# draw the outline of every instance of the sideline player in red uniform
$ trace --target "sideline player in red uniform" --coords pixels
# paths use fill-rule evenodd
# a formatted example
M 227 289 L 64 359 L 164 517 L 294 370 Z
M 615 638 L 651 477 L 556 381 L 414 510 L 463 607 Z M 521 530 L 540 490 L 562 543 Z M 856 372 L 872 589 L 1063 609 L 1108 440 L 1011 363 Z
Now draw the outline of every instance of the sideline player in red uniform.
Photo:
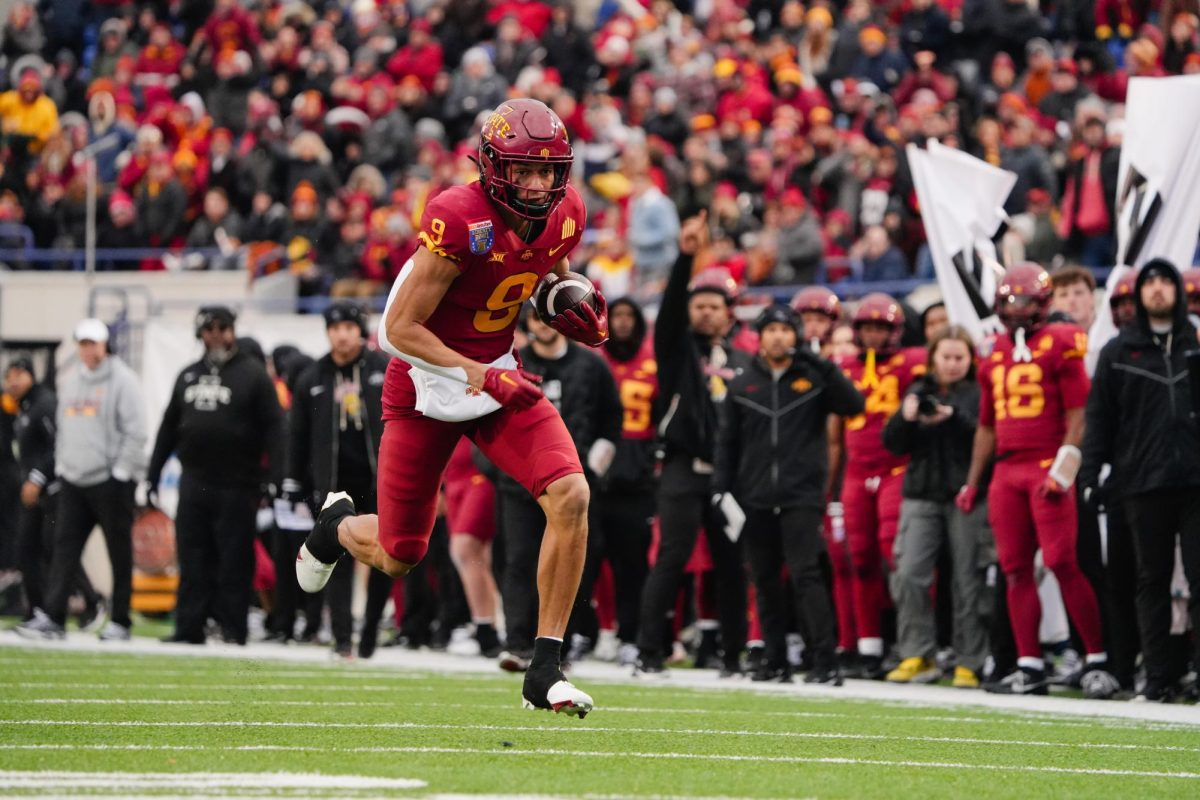
M 445 469 L 445 499 L 450 555 L 461 580 L 475 630 L 475 637 L 481 656 L 494 659 L 501 653 L 501 644 L 494 623 L 498 592 L 492 570 L 492 544 L 496 530 L 495 486 L 475 465 L 472 455 L 472 443 L 464 437 L 458 443 Z
M 996 313 L 1008 331 L 984 339 L 979 352 L 980 413 L 967 480 L 955 502 L 967 514 L 974 507 L 980 481 L 989 461 L 996 458 L 988 496 L 988 517 L 994 532 L 1000 565 L 1006 576 L 1010 621 L 1017 647 L 1019 669 L 986 689 L 1005 694 L 1047 694 L 1048 688 L 1039 637 L 1041 611 L 1034 571 L 1035 553 L 1040 546 L 1044 562 L 1057 578 L 1069 616 L 1083 641 L 1087 656 L 1081 685 L 1089 698 L 1111 697 L 1119 685 L 1108 672 L 1097 603 L 1091 587 L 1079 567 L 1076 554 L 1077 520 L 1074 481 L 1080 465 L 1085 407 L 1090 386 L 1084 363 L 1088 336 L 1073 324 L 1046 324 L 1052 292 L 1049 274 L 1036 263 L 1024 262 L 1009 268 L 996 290 Z
M 539 619 L 533 657 L 522 688 L 524 705 L 582 716 L 592 710 L 592 699 L 564 679 L 559 665 L 562 640 L 585 559 L 589 490 L 574 444 L 558 412 L 521 368 L 513 353 L 513 334 L 521 307 L 548 272 L 566 273 L 566 257 L 579 242 L 586 223 L 581 197 L 567 182 L 574 154 L 561 121 L 547 106 L 529 98 L 505 102 L 484 122 L 479 145 L 480 181 L 437 194 L 424 211 L 419 238 L 421 245 L 395 281 L 381 325 L 380 345 L 397 357 L 388 368 L 384 392 L 384 430 L 379 459 L 379 514 L 356 516 L 348 495 L 330 494 L 297 561 L 297 576 L 306 591 L 318 590 L 343 552 L 394 577 L 407 574 L 425 555 L 444 469 L 461 436 L 468 436 L 494 464 L 523 485 L 542 507 L 548 520 L 538 568 Z M 606 307 L 597 291 L 598 311 L 585 304 L 580 315 L 571 311 L 554 318 L 553 327 L 572 339 L 594 347 L 607 340 Z
M 864 678 L 883 678 L 883 647 L 881 615 L 885 605 L 886 589 L 882 573 L 883 560 L 894 568 L 894 544 L 902 499 L 901 489 L 908 458 L 891 453 L 883 446 L 882 431 L 888 419 L 900 408 L 902 398 L 914 379 L 925 373 L 926 357 L 924 348 L 899 348 L 905 318 L 899 304 L 887 294 L 871 293 L 860 302 L 852 319 L 859 356 L 839 360 L 838 365 L 865 397 L 865 412 L 832 426 L 830 440 L 844 441 L 845 468 L 840 495 L 840 509 L 835 507 L 830 514 L 844 513 L 844 528 L 852 567 L 851 581 L 858 641 L 857 646 Z

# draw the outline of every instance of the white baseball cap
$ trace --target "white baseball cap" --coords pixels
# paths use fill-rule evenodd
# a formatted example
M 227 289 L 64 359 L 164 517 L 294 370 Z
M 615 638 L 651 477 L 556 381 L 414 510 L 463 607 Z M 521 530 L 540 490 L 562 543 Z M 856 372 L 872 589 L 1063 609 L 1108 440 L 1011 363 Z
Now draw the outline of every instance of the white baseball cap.
M 106 343 L 109 339 L 109 330 L 106 324 L 97 318 L 85 318 L 76 325 L 74 331 L 74 338 L 77 342 L 90 341 L 102 343 Z

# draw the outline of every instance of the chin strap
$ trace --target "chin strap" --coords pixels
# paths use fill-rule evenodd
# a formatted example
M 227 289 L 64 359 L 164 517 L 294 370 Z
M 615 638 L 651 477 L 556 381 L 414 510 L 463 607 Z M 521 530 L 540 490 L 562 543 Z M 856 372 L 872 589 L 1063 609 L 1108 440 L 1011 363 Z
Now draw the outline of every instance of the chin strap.
M 1032 353 L 1026 342 L 1026 336 L 1024 326 L 1017 329 L 1014 335 L 1014 341 L 1013 358 L 1014 362 L 1023 362 L 1027 363 L 1032 362 L 1033 358 Z

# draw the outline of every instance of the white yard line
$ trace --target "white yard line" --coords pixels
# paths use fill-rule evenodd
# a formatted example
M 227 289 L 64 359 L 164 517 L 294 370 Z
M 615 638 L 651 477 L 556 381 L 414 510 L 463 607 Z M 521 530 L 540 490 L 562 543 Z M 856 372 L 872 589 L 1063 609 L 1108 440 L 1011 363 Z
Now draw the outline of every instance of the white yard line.
M 719 679 L 713 670 L 672 670 L 668 679 L 651 683 L 631 677 L 630 669 L 589 661 L 575 665 L 571 674 L 573 681 L 615 683 L 642 688 L 652 695 L 658 686 L 687 690 L 741 692 L 780 695 L 814 701 L 863 700 L 898 704 L 905 707 L 930 707 L 987 710 L 1005 713 L 1028 712 L 1054 717 L 1100 718 L 1152 721 L 1200 727 L 1200 714 L 1193 706 L 1101 701 L 1056 697 L 1013 697 L 934 686 L 909 686 L 867 681 L 848 681 L 845 687 L 767 684 Z M 258 670 L 269 664 L 288 665 L 329 666 L 331 671 L 353 676 L 359 664 L 329 665 L 328 651 L 319 648 L 253 644 L 244 647 L 222 644 L 199 646 L 167 645 L 142 637 L 126 643 L 99 642 L 94 636 L 74 632 L 60 642 L 29 642 L 10 632 L 0 632 L 0 654 L 8 647 L 35 648 L 104 657 L 131 654 L 178 658 L 213 657 L 248 661 Z M 495 662 L 426 651 L 415 652 L 398 648 L 383 648 L 371 659 L 371 671 L 392 667 L 400 673 L 497 675 Z M 603 709 L 603 692 L 592 692 L 599 702 L 598 708 Z M 389 691 L 396 687 L 369 689 L 359 686 L 364 691 Z M 326 686 L 322 689 L 336 690 L 340 687 Z M 463 691 L 481 687 L 463 686 Z
M 830 757 L 776 756 L 629 751 L 589 751 L 546 749 L 527 750 L 460 747 L 412 747 L 396 746 L 329 748 L 273 745 L 219 746 L 197 745 L 116 745 L 104 747 L 111 750 L 190 752 L 287 752 L 413 754 L 494 755 L 541 758 L 549 757 L 578 758 L 636 759 L 652 760 L 659 759 L 741 763 L 806 764 L 841 766 L 871 766 L 916 769 L 960 770 L 967 772 L 979 771 L 1192 780 L 1200 780 L 1200 772 L 1143 770 L 1020 765 Z M 52 749 L 68 750 L 79 748 L 75 745 L 51 745 Z
M 764 731 L 755 729 L 633 727 L 568 727 L 551 729 L 537 725 L 510 725 L 393 722 L 371 723 L 221 720 L 217 721 L 140 721 L 124 720 L 108 721 L 86 720 L 0 720 L 0 725 L 39 726 L 150 728 L 243 727 L 258 728 L 426 730 L 477 731 L 591 735 L 591 736 L 641 734 L 701 736 L 728 736 L 820 740 L 863 741 L 897 741 L 896 734 L 856 734 L 837 732 Z M 980 738 L 953 736 L 922 736 L 904 735 L 903 741 L 945 744 L 972 744 L 995 746 L 1200 753 L 1200 748 L 1175 745 L 1148 745 L 1128 743 L 1081 742 L 1060 742 L 1039 740 Z M 46 749 L 45 745 L 34 745 L 26 749 Z M 21 749 L 22 745 L 7 745 L 9 749 Z

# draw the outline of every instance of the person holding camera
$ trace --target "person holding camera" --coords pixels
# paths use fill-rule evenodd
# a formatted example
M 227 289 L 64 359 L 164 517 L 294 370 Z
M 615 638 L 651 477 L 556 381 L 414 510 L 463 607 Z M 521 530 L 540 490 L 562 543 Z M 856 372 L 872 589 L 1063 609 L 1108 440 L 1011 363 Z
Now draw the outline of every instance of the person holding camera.
M 829 597 L 823 580 L 820 561 L 826 547 L 822 535 L 825 488 L 828 474 L 826 428 L 829 414 L 846 416 L 862 413 L 865 399 L 836 366 L 799 342 L 803 326 L 798 314 L 786 305 L 776 304 L 765 309 L 754 324 L 760 338 L 759 356 L 747 370 L 730 382 L 717 440 L 713 482 L 714 504 L 726 509 L 730 493 L 745 511 L 744 539 L 746 558 L 754 579 L 759 613 L 765 640 L 765 659 L 752 678 L 790 683 L 791 670 L 787 660 L 785 591 L 780 572 L 781 563 L 787 564 L 800 622 L 814 665 L 805 682 L 841 685 L 843 679 L 835 661 L 835 634 Z
M 903 498 L 895 550 L 896 570 L 892 577 L 892 590 L 898 614 L 898 641 L 901 663 L 885 677 L 895 683 L 932 683 L 942 676 L 936 663 L 937 629 L 930 593 L 941 547 L 949 547 L 952 565 L 954 606 L 953 644 L 958 660 L 952 685 L 961 688 L 976 688 L 988 652 L 986 627 L 980 613 L 984 582 L 983 567 L 990 562 L 991 540 L 986 504 L 980 503 L 969 513 L 960 512 L 953 501 L 967 474 L 978 417 L 980 390 L 975 378 L 974 345 L 969 333 L 959 325 L 944 326 L 928 344 L 928 373 L 916 381 L 883 431 L 883 442 L 890 452 L 911 457 L 902 486 Z

